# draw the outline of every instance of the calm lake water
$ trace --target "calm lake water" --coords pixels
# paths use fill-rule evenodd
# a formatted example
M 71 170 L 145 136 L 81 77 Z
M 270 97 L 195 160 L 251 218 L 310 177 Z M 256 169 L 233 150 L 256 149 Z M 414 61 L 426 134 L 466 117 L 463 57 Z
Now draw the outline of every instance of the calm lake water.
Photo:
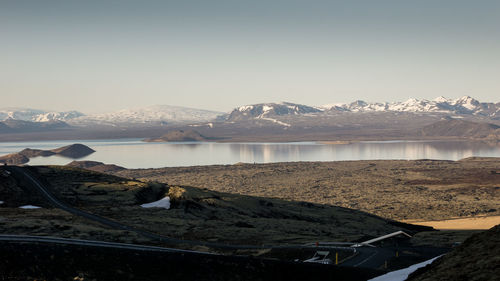
M 479 156 L 500 157 L 500 146 L 492 146 L 484 143 L 474 142 L 426 141 L 372 141 L 347 144 L 324 144 L 312 142 L 280 143 L 214 143 L 210 142 L 176 143 L 146 143 L 138 139 L 119 139 L 117 140 L 84 140 L 29 142 L 12 142 L 0 143 L 0 155 L 17 152 L 27 147 L 37 149 L 51 149 L 75 143 L 81 143 L 93 148 L 96 152 L 79 160 L 90 160 L 111 163 L 130 168 L 148 168 L 220 164 L 232 164 L 240 162 L 257 163 L 303 161 L 332 161 L 355 160 L 396 159 L 432 159 L 455 160 L 473 156 Z M 64 165 L 74 160 L 57 156 L 32 158 L 28 165 L 42 165 L 49 164 Z

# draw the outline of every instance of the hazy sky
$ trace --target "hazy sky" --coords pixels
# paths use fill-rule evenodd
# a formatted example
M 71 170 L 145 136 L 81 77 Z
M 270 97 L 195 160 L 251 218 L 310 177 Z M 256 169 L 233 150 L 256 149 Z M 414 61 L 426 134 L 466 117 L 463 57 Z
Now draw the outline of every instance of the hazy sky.
M 411 97 L 432 99 L 440 95 L 453 98 L 468 94 L 483 101 L 500 101 L 500 1 L 440 0 L 364 0 L 327 1 L 305 0 L 227 0 L 130 1 L 82 0 L 40 1 L 0 0 L 0 107 L 15 106 L 59 110 L 74 109 L 90 113 L 157 104 L 166 104 L 227 111 L 238 105 L 266 102 L 288 101 L 313 105 L 362 99 L 368 101 L 402 101 Z

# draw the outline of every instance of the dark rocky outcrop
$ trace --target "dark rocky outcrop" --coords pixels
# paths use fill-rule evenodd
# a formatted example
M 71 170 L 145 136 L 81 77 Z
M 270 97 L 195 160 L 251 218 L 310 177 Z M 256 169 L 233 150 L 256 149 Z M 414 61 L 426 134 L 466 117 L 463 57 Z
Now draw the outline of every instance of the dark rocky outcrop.
M 73 144 L 71 145 L 70 145 L 55 149 L 51 150 L 53 152 L 57 154 L 65 157 L 74 158 L 79 158 L 84 157 L 93 153 L 96 151 L 82 144 Z

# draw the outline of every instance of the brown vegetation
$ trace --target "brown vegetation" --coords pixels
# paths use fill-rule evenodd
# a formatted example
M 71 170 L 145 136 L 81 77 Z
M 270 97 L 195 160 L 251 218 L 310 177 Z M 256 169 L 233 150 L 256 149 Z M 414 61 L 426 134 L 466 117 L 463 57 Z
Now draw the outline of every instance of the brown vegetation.
M 409 232 L 428 230 L 429 228 L 406 225 L 358 211 L 339 207 L 300 202 L 296 202 L 223 193 L 184 186 L 167 186 L 163 184 L 142 182 L 74 168 L 62 167 L 31 167 L 32 171 L 37 173 L 39 178 L 47 184 L 58 198 L 78 208 L 139 228 L 171 237 L 205 241 L 218 241 L 228 243 L 257 245 L 282 244 L 300 244 L 318 241 L 352 241 L 368 237 L 373 237 L 403 229 Z M 171 209 L 152 208 L 146 209 L 139 205 L 157 200 L 169 195 L 171 203 Z M 38 230 L 46 234 L 46 223 L 32 223 L 29 234 L 36 234 Z M 9 223 L 2 229 L 9 230 Z M 83 231 L 71 228 L 67 231 Z M 4 200 L 13 201 L 12 197 Z
M 472 158 L 458 161 L 417 160 L 413 161 L 388 160 L 372 161 L 310 162 L 200 166 L 194 167 L 179 167 L 155 169 L 124 170 L 116 173 L 121 176 L 160 181 L 173 185 L 185 185 L 201 187 L 216 191 L 300 201 L 339 206 L 360 210 L 388 218 L 399 220 L 417 219 L 424 220 L 434 220 L 481 215 L 500 215 L 500 158 Z

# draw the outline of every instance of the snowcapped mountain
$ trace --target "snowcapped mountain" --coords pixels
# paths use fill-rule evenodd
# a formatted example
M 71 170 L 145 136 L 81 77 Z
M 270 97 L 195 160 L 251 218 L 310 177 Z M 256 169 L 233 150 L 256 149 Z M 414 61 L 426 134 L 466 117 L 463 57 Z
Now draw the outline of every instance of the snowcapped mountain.
M 328 111 L 357 112 L 438 112 L 452 114 L 465 114 L 478 115 L 496 118 L 500 117 L 500 103 L 482 103 L 475 99 L 469 96 L 464 96 L 460 98 L 452 100 L 441 96 L 433 100 L 422 99 L 422 100 L 412 98 L 404 102 L 382 103 L 368 103 L 360 100 L 347 104 L 327 104 L 320 107 Z
M 0 110 L 0 121 L 3 121 L 9 119 L 25 121 L 38 122 L 61 121 L 68 121 L 75 118 L 80 117 L 85 115 L 81 113 L 76 111 L 59 112 L 53 111 L 47 111 L 35 109 L 21 108 L 4 108 Z
M 95 124 L 106 125 L 145 124 L 181 123 L 213 121 L 220 115 L 225 113 L 206 110 L 196 109 L 176 106 L 162 105 L 156 105 L 142 108 L 126 109 L 110 113 L 91 115 L 89 115 L 73 119 L 69 123 L 78 125 Z
M 272 117 L 288 115 L 297 115 L 322 112 L 324 110 L 319 108 L 286 102 L 280 103 L 266 103 L 251 105 L 242 106 L 233 110 L 227 118 L 226 121 L 237 121 L 249 119 L 264 119 Z

